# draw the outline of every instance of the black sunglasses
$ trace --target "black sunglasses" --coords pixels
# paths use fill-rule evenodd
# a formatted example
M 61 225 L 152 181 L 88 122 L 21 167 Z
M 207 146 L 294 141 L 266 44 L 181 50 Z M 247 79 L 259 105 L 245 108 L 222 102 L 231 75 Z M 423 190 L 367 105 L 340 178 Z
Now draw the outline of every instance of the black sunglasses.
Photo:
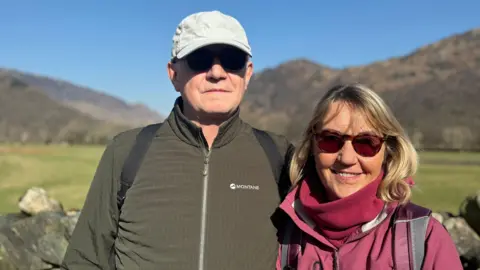
M 215 58 L 219 59 L 221 66 L 227 71 L 233 72 L 237 72 L 245 68 L 247 61 L 247 54 L 239 49 L 232 47 L 226 47 L 219 50 L 212 50 L 208 48 L 202 48 L 195 51 L 190 54 L 186 57 L 186 61 L 190 69 L 195 72 L 204 72 L 209 70 L 212 66 L 215 60 Z
M 325 130 L 318 134 L 314 134 L 316 140 L 317 146 L 321 152 L 326 153 L 335 153 L 339 151 L 343 146 L 346 140 L 351 140 L 355 152 L 364 157 L 372 157 L 376 155 L 380 150 L 384 141 L 386 140 L 386 137 L 383 137 L 372 134 L 359 134 L 355 136 L 347 135 L 332 131 Z

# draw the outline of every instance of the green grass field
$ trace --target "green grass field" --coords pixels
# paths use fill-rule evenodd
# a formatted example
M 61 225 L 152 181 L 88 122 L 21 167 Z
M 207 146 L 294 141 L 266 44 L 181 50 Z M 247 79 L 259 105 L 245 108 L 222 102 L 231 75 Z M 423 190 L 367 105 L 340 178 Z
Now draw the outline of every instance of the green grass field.
M 29 187 L 38 186 L 43 188 L 53 197 L 62 202 L 66 209 L 81 207 L 98 162 L 105 148 L 97 146 L 88 147 L 84 146 L 80 147 L 58 146 L 0 146 L 0 213 L 10 212 L 18 210 L 17 205 L 18 199 Z
M 0 146 L 0 213 L 17 211 L 17 202 L 19 198 L 29 187 L 36 186 L 45 188 L 50 195 L 62 202 L 66 209 L 75 208 L 81 208 L 95 170 L 104 148 L 100 146 L 11 146 Z M 421 152 L 421 162 L 426 163 L 421 165 L 419 172 L 415 179 L 417 185 L 414 191 L 414 201 L 436 210 L 442 210 L 457 213 L 459 205 L 465 196 L 480 189 L 480 153 L 459 153 Z M 478 165 L 461 165 L 465 162 L 476 162 Z

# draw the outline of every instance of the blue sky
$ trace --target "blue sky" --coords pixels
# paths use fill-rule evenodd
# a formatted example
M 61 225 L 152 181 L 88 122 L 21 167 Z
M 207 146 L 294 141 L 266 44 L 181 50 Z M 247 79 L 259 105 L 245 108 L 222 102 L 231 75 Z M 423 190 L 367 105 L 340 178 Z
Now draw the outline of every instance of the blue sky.
M 177 94 L 173 89 L 167 77 L 166 66 L 170 54 L 171 40 L 177 24 L 187 15 L 194 12 L 216 9 L 236 17 L 245 27 L 253 49 L 255 70 L 258 71 L 298 57 L 305 57 L 322 64 L 333 67 L 341 67 L 364 64 L 408 53 L 420 46 L 480 26 L 480 1 L 429 1 L 425 0 L 371 1 L 244 1 L 179 1 L 175 5 L 173 1 L 120 0 L 114 1 L 82 0 L 72 1 L 50 0 L 17 0 L 1 2 L 0 31 L 0 66 L 56 77 L 112 94 L 130 102 L 142 102 L 164 114 L 168 113 Z

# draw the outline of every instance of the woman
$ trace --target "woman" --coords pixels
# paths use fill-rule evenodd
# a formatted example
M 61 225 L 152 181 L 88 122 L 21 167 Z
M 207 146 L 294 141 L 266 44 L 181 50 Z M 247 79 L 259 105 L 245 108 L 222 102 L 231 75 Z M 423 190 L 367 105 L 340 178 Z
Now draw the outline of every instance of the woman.
M 429 210 L 409 202 L 411 195 L 409 180 L 416 172 L 418 159 L 416 151 L 402 128 L 385 103 L 376 93 L 364 86 L 356 84 L 337 86 L 328 91 L 315 109 L 314 116 L 310 122 L 293 156 L 289 172 L 294 186 L 272 218 L 278 232 L 280 246 L 277 263 L 277 269 L 434 269 L 463 269 L 455 246 L 448 233 L 440 223 L 430 216 Z

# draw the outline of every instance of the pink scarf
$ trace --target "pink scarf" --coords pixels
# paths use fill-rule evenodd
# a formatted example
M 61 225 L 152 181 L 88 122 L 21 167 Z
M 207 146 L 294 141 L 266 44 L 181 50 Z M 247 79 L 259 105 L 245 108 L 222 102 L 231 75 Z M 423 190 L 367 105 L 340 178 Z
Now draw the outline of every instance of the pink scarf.
M 376 196 L 378 188 L 383 178 L 383 171 L 376 179 L 360 190 L 350 196 L 332 201 L 327 201 L 324 187 L 318 178 L 307 178 L 302 182 L 299 192 L 299 198 L 306 212 L 313 220 L 317 226 L 316 230 L 331 242 L 336 248 L 340 247 L 349 236 L 358 231 L 363 224 L 372 220 L 378 215 L 383 208 L 384 202 Z

